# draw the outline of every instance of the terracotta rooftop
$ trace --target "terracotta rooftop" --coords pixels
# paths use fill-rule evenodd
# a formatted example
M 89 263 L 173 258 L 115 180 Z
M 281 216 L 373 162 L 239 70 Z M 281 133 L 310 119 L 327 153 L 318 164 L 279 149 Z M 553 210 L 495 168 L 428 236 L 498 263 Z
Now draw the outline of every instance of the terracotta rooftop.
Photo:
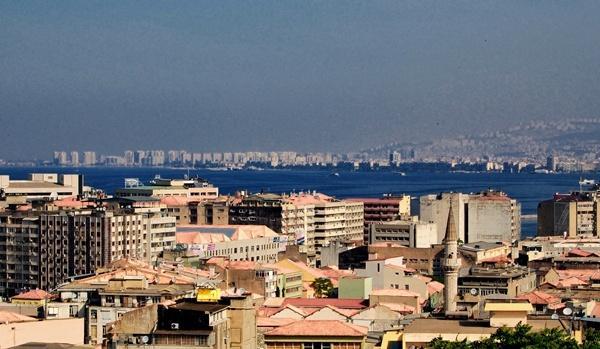
M 54 297 L 49 293 L 43 290 L 39 289 L 35 289 L 25 292 L 24 292 L 15 296 L 11 297 L 11 299 L 20 300 L 39 300 L 50 299 Z
M 430 295 L 435 293 L 440 292 L 444 289 L 445 285 L 437 281 L 432 281 L 428 283 L 427 284 L 427 288 L 428 292 Z
M 0 324 L 7 324 L 20 322 L 37 321 L 35 318 L 23 315 L 16 313 L 5 311 L 0 311 Z
M 418 293 L 407 290 L 399 289 L 386 288 L 384 289 L 377 289 L 372 291 L 370 295 L 379 296 L 393 296 L 412 297 L 419 297 Z
M 530 304 L 537 305 L 544 305 L 557 304 L 561 302 L 560 298 L 544 292 L 540 291 L 533 291 L 519 296 L 515 298 L 520 299 L 524 299 L 528 300 Z
M 599 257 L 599 255 L 593 252 L 586 251 L 579 248 L 574 248 L 566 253 L 567 256 L 578 257 Z
M 367 328 L 335 320 L 301 320 L 279 327 L 265 333 L 265 337 L 278 336 L 315 337 L 365 337 L 367 333 Z
M 328 298 L 285 298 L 282 304 L 284 306 L 290 304 L 302 308 L 308 307 L 317 308 L 321 308 L 330 305 L 335 307 L 339 309 L 359 309 L 366 308 L 368 303 L 366 300 L 358 299 L 350 299 Z
M 379 303 L 380 305 L 385 307 L 393 311 L 397 312 L 401 314 L 411 314 L 415 312 L 415 307 L 409 305 L 393 303 Z
M 149 284 L 165 285 L 176 284 L 182 285 L 183 284 L 190 285 L 194 284 L 200 279 L 205 279 L 209 277 L 209 272 L 203 270 L 192 268 L 162 264 L 156 268 L 143 261 L 128 259 L 119 259 L 102 268 L 98 269 L 96 275 L 74 281 L 60 288 L 63 289 L 69 289 L 86 287 L 89 288 L 96 288 L 100 285 L 105 284 L 112 279 L 130 276 L 142 276 L 146 278 Z
M 258 318 L 257 316 L 257 327 L 261 328 L 262 327 L 279 327 L 287 325 L 296 321 L 298 321 L 294 319 L 282 318 L 277 318 L 263 317 L 259 316 Z

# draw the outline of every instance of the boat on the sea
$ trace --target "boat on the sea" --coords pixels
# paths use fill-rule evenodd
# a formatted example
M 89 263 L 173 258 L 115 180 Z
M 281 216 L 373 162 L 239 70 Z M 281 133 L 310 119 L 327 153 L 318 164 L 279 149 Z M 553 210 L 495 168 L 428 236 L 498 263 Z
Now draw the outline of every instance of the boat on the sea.
M 340 174 L 337 172 L 333 172 L 329 175 L 332 177 L 340 177 Z

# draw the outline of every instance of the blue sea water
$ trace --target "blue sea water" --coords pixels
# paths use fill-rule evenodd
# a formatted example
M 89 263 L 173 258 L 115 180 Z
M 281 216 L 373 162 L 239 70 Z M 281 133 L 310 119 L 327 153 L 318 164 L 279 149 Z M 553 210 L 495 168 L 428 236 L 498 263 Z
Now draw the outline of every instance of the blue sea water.
M 222 194 L 233 193 L 238 190 L 273 192 L 278 193 L 313 190 L 340 198 L 353 197 L 378 197 L 385 193 L 405 193 L 415 197 L 426 194 L 446 191 L 475 192 L 491 188 L 501 190 L 521 202 L 523 215 L 535 214 L 538 202 L 552 197 L 553 193 L 574 191 L 578 188 L 579 174 L 532 174 L 484 173 L 409 173 L 405 176 L 391 172 L 340 172 L 340 176 L 333 176 L 327 171 L 299 170 L 229 171 L 194 170 L 189 171 L 190 176 L 199 176 L 207 179 L 219 188 Z M 113 193 L 115 189 L 122 187 L 124 178 L 137 178 L 146 183 L 157 174 L 165 178 L 181 178 L 189 172 L 185 169 L 155 168 L 57 168 L 46 167 L 42 168 L 0 168 L 0 174 L 7 174 L 14 178 L 26 178 L 28 173 L 39 172 L 80 173 L 84 175 L 86 185 L 102 189 L 109 193 Z M 531 236 L 535 234 L 536 222 L 525 220 L 522 224 L 522 236 Z M 418 211 L 418 200 L 412 204 L 414 209 Z

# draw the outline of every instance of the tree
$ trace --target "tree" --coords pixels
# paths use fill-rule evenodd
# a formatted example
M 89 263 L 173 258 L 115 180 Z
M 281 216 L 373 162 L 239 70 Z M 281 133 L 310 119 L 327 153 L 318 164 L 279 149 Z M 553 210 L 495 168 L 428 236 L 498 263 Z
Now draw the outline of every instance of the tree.
M 466 340 L 458 341 L 446 341 L 441 338 L 434 339 L 430 344 L 431 348 L 438 349 L 519 349 L 523 348 L 532 349 L 575 349 L 580 348 L 576 341 L 570 337 L 561 329 L 552 328 L 536 332 L 531 332 L 531 326 L 519 324 L 514 328 L 508 328 L 504 327 L 499 329 L 488 338 L 480 341 L 466 342 Z
M 433 341 L 429 343 L 431 348 L 434 349 L 471 349 L 473 348 L 472 344 L 468 342 L 464 339 L 461 341 L 446 341 L 441 338 L 441 337 L 437 337 Z
M 317 278 L 311 283 L 311 287 L 313 288 L 315 292 L 315 296 L 318 298 L 327 298 L 332 294 L 334 289 L 331 280 L 326 278 Z
M 600 347 L 600 330 L 593 328 L 588 328 L 585 332 L 583 344 L 582 348 L 585 349 L 599 349 Z

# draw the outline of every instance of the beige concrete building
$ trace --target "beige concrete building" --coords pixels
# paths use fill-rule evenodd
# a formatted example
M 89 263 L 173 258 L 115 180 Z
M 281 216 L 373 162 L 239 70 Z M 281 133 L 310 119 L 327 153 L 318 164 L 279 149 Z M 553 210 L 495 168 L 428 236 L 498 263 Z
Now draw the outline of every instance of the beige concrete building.
M 277 263 L 278 252 L 285 250 L 286 242 L 276 233 L 267 227 L 260 225 L 226 225 L 222 226 L 210 225 L 178 226 L 176 237 L 177 248 L 186 250 L 185 256 L 187 260 L 191 258 L 200 259 L 206 259 L 217 256 L 227 257 L 230 261 L 255 261 L 263 263 Z
M 15 196 L 30 199 L 61 199 L 80 195 L 84 192 L 83 183 L 83 176 L 76 174 L 37 173 L 32 173 L 27 180 L 18 180 L 12 179 L 7 175 L 0 175 L 0 199 L 2 196 L 11 197 Z
M 46 343 L 63 343 L 76 345 L 80 345 L 84 343 L 84 318 L 74 318 L 50 320 L 39 321 L 38 319 L 30 318 L 26 316 L 18 317 L 11 316 L 12 320 L 8 319 L 4 319 L 8 313 L 4 313 L 0 312 L 0 348 L 9 348 L 31 342 Z
M 569 237 L 577 237 L 583 235 L 598 236 L 600 229 L 600 221 L 598 213 L 600 209 L 600 195 L 590 192 L 585 192 L 581 193 L 576 192 L 569 194 L 557 194 L 550 200 L 543 201 L 538 204 L 538 236 L 548 236 L 559 235 Z
M 398 220 L 386 222 L 377 222 L 369 224 L 369 236 L 368 243 L 372 244 L 389 242 L 408 247 L 428 248 L 437 243 L 437 225 L 433 223 L 419 222 L 414 215 L 412 218 L 404 220 Z
M 154 268 L 143 262 L 127 260 L 121 260 L 113 263 L 105 269 L 99 270 L 96 275 L 69 283 L 59 288 L 60 302 L 73 303 L 81 303 L 86 305 L 85 322 L 85 342 L 92 344 L 102 343 L 103 336 L 107 332 L 109 324 L 117 320 L 129 311 L 152 304 L 156 304 L 166 301 L 195 296 L 195 285 L 207 282 L 206 273 L 195 269 L 187 268 L 177 268 L 173 270 L 165 266 Z
M 237 197 L 232 199 L 228 204 L 227 211 L 229 224 L 235 224 L 264 225 L 285 237 L 288 245 L 298 245 L 300 253 L 306 253 L 309 261 L 313 266 L 316 262 L 315 237 L 315 206 L 311 203 L 299 202 L 288 197 L 269 193 L 248 195 L 242 193 Z M 213 221 L 217 222 L 217 215 L 220 208 L 216 203 L 213 207 Z
M 443 235 L 446 230 L 446 220 L 451 202 L 453 209 L 453 214 L 456 220 L 458 239 L 466 243 L 478 241 L 492 242 L 503 241 L 511 242 L 520 238 L 521 226 L 521 206 L 516 200 L 509 197 L 504 193 L 491 190 L 474 194 L 452 193 L 444 193 L 437 195 L 425 195 L 420 198 L 420 221 L 433 223 L 437 225 L 438 243 L 442 241 Z
M 320 247 L 327 246 L 334 241 L 362 241 L 364 234 L 364 206 L 362 202 L 354 202 L 335 199 L 320 193 L 301 193 L 292 195 L 287 199 L 296 205 L 314 205 L 314 244 L 316 265 L 320 265 Z

